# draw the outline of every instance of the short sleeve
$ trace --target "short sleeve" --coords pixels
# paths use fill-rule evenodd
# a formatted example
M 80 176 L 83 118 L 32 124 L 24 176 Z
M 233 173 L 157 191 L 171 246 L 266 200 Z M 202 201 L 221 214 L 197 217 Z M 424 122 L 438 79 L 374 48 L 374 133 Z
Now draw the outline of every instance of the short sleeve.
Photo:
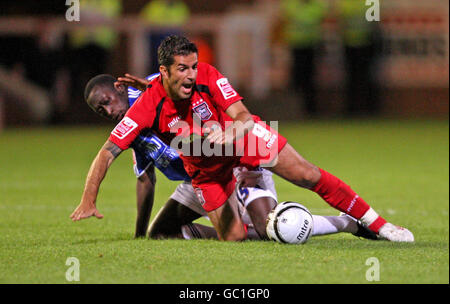
M 234 103 L 243 99 L 232 86 L 229 82 L 227 78 L 222 75 L 219 71 L 210 65 L 205 64 L 205 69 L 207 70 L 208 86 L 210 90 L 211 94 L 213 98 L 213 102 L 215 103 L 225 112 L 228 107 Z
M 124 117 L 116 126 L 110 134 L 109 140 L 123 150 L 128 149 L 132 143 L 143 129 L 150 128 L 152 125 L 156 115 L 155 108 L 152 103 L 151 93 L 150 93 L 148 88 L 127 112 Z

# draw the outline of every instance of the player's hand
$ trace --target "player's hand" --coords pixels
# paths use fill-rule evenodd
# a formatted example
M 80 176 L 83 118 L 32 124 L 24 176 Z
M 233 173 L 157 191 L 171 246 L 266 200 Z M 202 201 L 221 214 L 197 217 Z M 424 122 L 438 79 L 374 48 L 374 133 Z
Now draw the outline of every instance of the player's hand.
M 223 144 L 225 141 L 225 132 L 222 131 L 221 127 L 220 127 L 216 125 L 212 125 L 211 127 L 205 127 L 204 129 L 204 133 L 207 134 L 208 134 L 206 138 L 210 143 Z
M 254 187 L 257 185 L 258 179 L 264 174 L 260 171 L 248 171 L 248 169 L 244 167 L 239 167 L 234 169 L 234 174 L 236 178 L 237 182 L 237 184 L 241 187 Z
M 78 221 L 82 219 L 89 218 L 89 217 L 94 216 L 99 219 L 103 218 L 103 215 L 97 210 L 96 206 L 92 204 L 93 205 L 80 204 L 71 215 L 70 218 L 74 221 Z
M 133 75 L 126 73 L 125 76 L 121 77 L 118 77 L 118 82 L 127 86 L 131 86 L 141 91 L 145 91 L 149 83 L 149 81 L 145 79 L 137 77 Z
M 236 130 L 232 126 L 227 128 L 224 132 L 220 126 L 214 125 L 210 128 L 206 127 L 204 130 L 206 134 L 208 134 L 207 138 L 206 139 L 211 143 L 219 144 L 222 145 L 226 145 L 231 144 L 235 141 L 236 137 Z

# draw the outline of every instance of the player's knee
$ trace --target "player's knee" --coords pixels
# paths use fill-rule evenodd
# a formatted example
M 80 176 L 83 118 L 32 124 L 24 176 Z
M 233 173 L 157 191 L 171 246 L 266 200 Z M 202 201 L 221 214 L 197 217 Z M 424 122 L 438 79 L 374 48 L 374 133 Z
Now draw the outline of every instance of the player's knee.
M 246 233 L 244 229 L 243 228 L 232 232 L 227 233 L 227 234 L 222 236 L 220 239 L 224 241 L 233 241 L 237 242 L 242 241 L 246 239 Z
M 151 226 L 148 231 L 148 237 L 151 239 L 158 239 L 165 238 L 162 236 L 164 236 L 162 232 L 157 230 L 154 226 Z
M 179 238 L 179 233 L 159 231 L 149 231 L 148 236 L 150 239 L 154 239 L 158 240 L 167 239 Z
M 151 239 L 164 239 L 168 237 L 164 234 L 160 232 L 153 231 L 149 231 L 148 236 Z
M 178 233 L 173 229 L 169 227 L 164 227 L 164 225 L 156 225 L 154 224 L 149 228 L 148 233 L 148 237 L 151 239 L 166 239 L 173 238 L 177 237 Z
M 302 173 L 302 177 L 299 185 L 305 188 L 312 188 L 320 180 L 321 174 L 319 168 L 315 166 L 310 166 L 306 168 L 305 168 Z
M 221 239 L 224 241 L 228 241 L 237 242 L 244 241 L 245 239 L 245 235 L 243 236 L 237 236 L 231 235 L 233 236 L 228 235 Z

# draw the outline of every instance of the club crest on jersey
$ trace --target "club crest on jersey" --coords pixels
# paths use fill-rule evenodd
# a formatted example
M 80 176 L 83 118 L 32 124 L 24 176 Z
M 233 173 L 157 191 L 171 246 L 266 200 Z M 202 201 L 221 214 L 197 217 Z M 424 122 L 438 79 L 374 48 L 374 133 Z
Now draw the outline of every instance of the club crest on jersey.
M 197 196 L 198 199 L 203 207 L 204 203 L 205 205 L 205 201 L 202 190 L 199 188 L 195 188 L 195 192 Z
M 207 104 L 205 101 L 204 101 L 199 104 L 193 107 L 193 111 L 202 119 L 200 120 L 207 120 L 211 118 L 212 114 L 212 113 Z
M 127 117 L 126 117 L 121 120 L 121 121 L 114 129 L 111 133 L 120 139 L 122 139 L 125 137 L 133 130 L 139 125 L 131 119 Z

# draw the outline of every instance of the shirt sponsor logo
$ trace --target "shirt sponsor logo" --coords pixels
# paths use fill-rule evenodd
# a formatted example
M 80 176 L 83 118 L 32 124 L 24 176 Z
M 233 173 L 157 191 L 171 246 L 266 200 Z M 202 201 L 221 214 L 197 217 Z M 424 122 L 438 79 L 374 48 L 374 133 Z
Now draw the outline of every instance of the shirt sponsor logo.
M 153 138 L 152 139 L 151 137 L 150 142 L 146 142 L 146 146 L 145 144 L 146 150 L 147 150 L 151 153 L 155 153 L 159 151 L 161 148 L 161 146 L 159 142 Z
M 276 133 L 275 135 L 274 133 L 268 142 L 266 146 L 266 147 L 270 149 L 274 143 L 277 137 Z
M 352 209 L 354 206 L 356 202 L 359 197 L 360 196 L 356 195 L 355 196 L 352 200 L 349 206 L 346 211 L 347 211 L 348 214 Z
M 270 149 L 274 143 L 277 138 L 277 134 L 275 134 L 271 132 L 264 127 L 258 124 L 255 124 L 253 130 L 252 128 L 252 133 L 259 138 L 260 138 L 266 142 L 266 147 Z
M 169 128 L 173 127 L 181 118 L 182 117 L 178 116 L 173 119 L 172 120 L 168 125 Z
M 157 139 L 153 138 L 151 138 L 150 141 L 158 150 L 162 147 L 160 143 L 159 143 Z
M 128 117 L 126 117 L 122 119 L 122 120 L 114 129 L 111 133 L 113 135 L 120 139 L 122 139 L 132 132 L 138 125 L 138 124 Z
M 222 94 L 224 98 L 225 99 L 229 99 L 233 97 L 237 96 L 237 93 L 229 83 L 227 78 L 222 78 L 218 80 L 217 79 L 216 83 Z
M 255 123 L 253 128 L 252 131 L 253 134 L 258 137 L 262 139 L 267 142 L 271 139 L 272 135 L 272 133 L 268 130 L 259 124 Z

